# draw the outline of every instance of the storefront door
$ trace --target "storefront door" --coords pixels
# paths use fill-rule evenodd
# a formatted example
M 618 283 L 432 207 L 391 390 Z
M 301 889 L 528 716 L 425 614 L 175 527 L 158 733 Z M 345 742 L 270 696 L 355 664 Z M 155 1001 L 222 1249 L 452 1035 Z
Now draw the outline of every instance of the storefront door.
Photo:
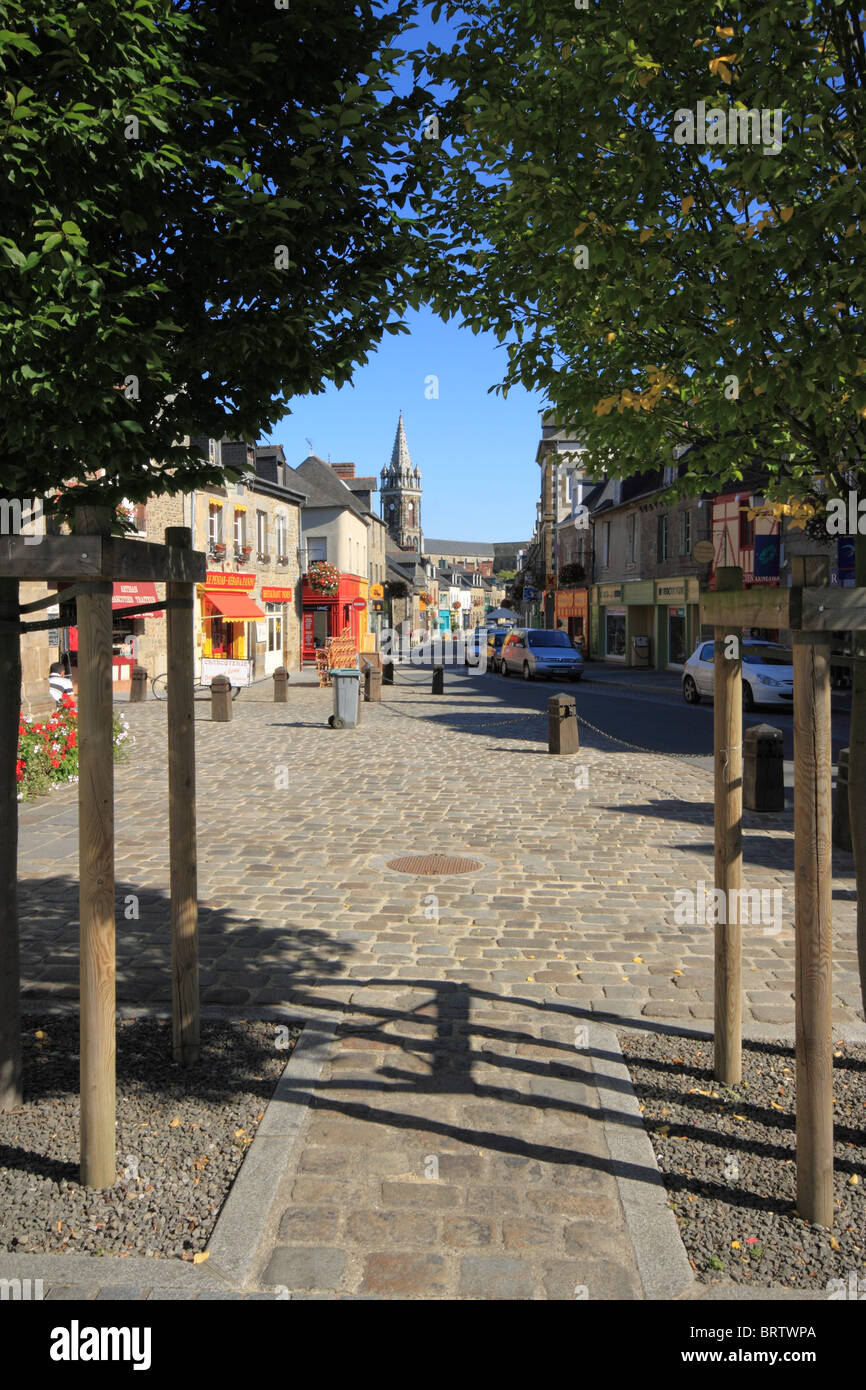
M 605 657 L 625 660 L 626 651 L 626 610 L 622 609 L 607 609 L 605 613 Z
M 682 667 L 688 657 L 686 635 L 686 608 L 669 607 L 668 612 L 668 665 Z
M 284 605 L 266 602 L 266 613 L 267 635 L 265 657 L 265 674 L 270 674 L 283 664 L 283 637 L 285 612 Z

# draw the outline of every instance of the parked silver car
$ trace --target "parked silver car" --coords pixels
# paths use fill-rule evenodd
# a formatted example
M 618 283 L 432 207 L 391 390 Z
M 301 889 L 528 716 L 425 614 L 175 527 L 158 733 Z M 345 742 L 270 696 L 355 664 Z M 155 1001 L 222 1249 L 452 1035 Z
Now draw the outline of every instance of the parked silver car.
M 568 679 L 579 680 L 583 674 L 584 664 L 582 655 L 565 631 L 559 630 L 532 629 L 514 629 L 503 642 L 500 658 L 500 669 L 503 676 L 520 672 L 526 681 L 536 676 L 554 677 L 558 675 Z
M 753 639 L 742 641 L 742 695 L 744 709 L 751 710 L 758 704 L 776 704 L 790 709 L 793 705 L 793 659 L 791 649 L 778 643 Z M 712 697 L 714 685 L 714 642 L 703 640 L 683 668 L 682 687 L 686 703 L 699 704 L 702 697 Z

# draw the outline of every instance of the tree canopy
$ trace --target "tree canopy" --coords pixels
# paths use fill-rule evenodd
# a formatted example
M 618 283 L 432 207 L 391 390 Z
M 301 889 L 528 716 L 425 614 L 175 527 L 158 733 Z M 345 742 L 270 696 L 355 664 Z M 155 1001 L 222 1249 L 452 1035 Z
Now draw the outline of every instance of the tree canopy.
M 507 346 L 507 369 L 497 390 L 519 383 L 544 392 L 559 417 L 579 427 L 591 466 L 624 476 L 668 462 L 672 446 L 691 446 L 679 490 L 694 492 L 766 467 L 779 497 L 809 494 L 817 472 L 839 488 L 860 466 L 866 434 L 866 352 L 863 341 L 865 193 L 861 175 L 866 134 L 864 21 L 856 4 L 805 0 L 705 5 L 702 0 L 619 0 L 583 8 L 566 0 L 463 0 L 441 6 L 461 20 L 450 52 L 429 47 L 419 62 L 444 94 L 438 113 L 440 140 L 425 141 L 411 195 L 434 230 L 427 273 L 433 301 L 444 315 L 459 313 L 474 330 L 491 329 Z
M 283 415 L 292 396 L 344 383 L 386 330 L 394 332 L 411 288 L 407 236 L 388 199 L 397 164 L 396 148 L 418 98 L 396 96 L 393 77 L 401 58 L 393 43 L 412 10 L 411 1 L 242 5 L 233 0 L 97 0 L 72 4 L 51 0 L 0 0 L 0 157 L 4 194 L 0 216 L 0 388 L 3 397 L 0 478 L 4 491 L 23 496 L 73 484 L 76 501 L 142 500 L 150 494 L 192 486 L 216 475 L 185 438 L 206 435 L 254 439 Z

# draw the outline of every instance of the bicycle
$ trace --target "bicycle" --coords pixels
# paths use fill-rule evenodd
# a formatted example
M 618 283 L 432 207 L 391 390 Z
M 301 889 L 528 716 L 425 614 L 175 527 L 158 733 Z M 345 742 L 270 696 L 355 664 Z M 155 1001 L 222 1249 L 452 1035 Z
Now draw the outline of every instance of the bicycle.
M 157 700 L 167 700 L 167 693 L 168 673 L 163 673 L 153 678 L 151 682 L 152 693 Z M 210 699 L 211 691 L 210 686 L 204 684 L 200 681 L 195 681 L 193 687 L 194 699 Z M 241 690 L 241 686 L 231 686 L 231 697 L 233 701 L 237 698 Z

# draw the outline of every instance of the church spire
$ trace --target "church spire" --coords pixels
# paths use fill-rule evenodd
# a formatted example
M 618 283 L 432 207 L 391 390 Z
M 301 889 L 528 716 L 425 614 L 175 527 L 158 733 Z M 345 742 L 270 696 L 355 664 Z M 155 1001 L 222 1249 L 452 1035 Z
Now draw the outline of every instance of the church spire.
M 412 468 L 411 460 L 401 410 L 399 417 L 391 459 L 390 468 L 398 473 L 411 472 Z

